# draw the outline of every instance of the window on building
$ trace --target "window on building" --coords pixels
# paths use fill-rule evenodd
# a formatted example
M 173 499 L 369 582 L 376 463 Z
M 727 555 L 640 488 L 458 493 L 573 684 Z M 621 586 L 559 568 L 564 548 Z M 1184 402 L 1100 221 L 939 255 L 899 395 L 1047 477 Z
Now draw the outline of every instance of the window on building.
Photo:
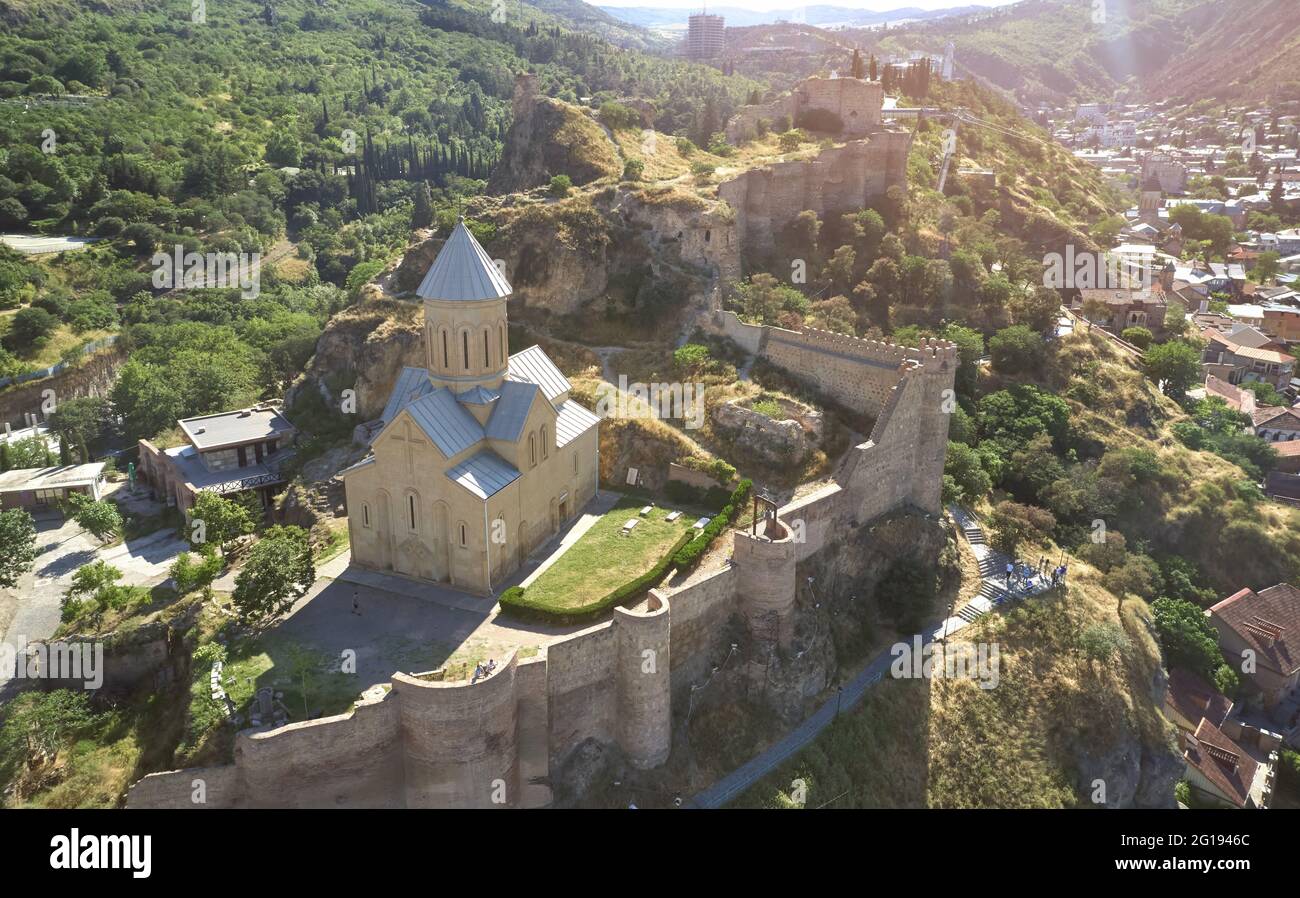
M 468 332 L 463 330 L 462 335 L 463 366 L 465 371 L 468 371 L 470 367 L 469 359 L 468 338 Z
M 461 523 L 459 526 L 459 533 L 460 547 L 467 547 L 467 529 L 465 524 Z
M 529 434 L 529 452 L 530 466 L 535 466 L 537 462 L 536 439 L 535 434 Z
M 414 494 L 410 494 L 408 497 L 408 505 L 410 529 L 415 532 L 416 528 L 416 502 Z
M 363 504 L 362 509 L 362 518 L 363 526 L 367 528 L 370 527 L 370 514 L 368 504 Z
M 576 476 L 579 472 L 579 463 L 576 451 L 573 456 L 573 472 Z
M 542 458 L 545 459 L 549 457 L 549 445 L 547 428 L 545 424 L 543 424 L 540 430 L 540 440 L 541 444 Z
M 448 334 L 444 329 L 441 334 L 442 338 L 442 364 L 444 369 L 449 368 Z
M 486 329 L 483 333 L 483 362 L 484 368 L 489 368 L 491 364 L 489 356 L 489 333 Z
M 506 332 L 505 325 L 498 325 L 499 349 L 499 358 L 502 364 L 507 358 Z

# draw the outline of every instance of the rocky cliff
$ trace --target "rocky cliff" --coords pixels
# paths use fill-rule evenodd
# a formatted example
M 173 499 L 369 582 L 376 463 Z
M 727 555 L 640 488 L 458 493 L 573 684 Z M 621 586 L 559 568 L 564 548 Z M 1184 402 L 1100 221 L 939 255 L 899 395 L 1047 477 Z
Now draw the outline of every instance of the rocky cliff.
M 491 176 L 488 189 L 491 194 L 503 194 L 526 190 L 547 184 L 553 176 L 567 175 L 575 185 L 584 185 L 603 177 L 618 176 L 622 171 L 622 161 L 616 148 L 603 129 L 585 110 L 557 100 L 537 95 L 534 75 L 520 75 L 516 81 L 513 109 L 514 118 L 505 140 L 502 158 Z

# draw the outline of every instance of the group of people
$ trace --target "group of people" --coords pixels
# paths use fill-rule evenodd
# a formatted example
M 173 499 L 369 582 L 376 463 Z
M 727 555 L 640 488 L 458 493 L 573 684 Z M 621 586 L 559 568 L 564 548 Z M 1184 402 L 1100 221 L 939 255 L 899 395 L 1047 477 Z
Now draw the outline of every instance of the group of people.
M 1068 565 L 1063 563 L 1055 567 L 1050 567 L 1049 561 L 1046 556 L 1041 556 L 1036 566 L 1016 559 L 1008 562 L 1006 566 L 1006 584 L 1008 589 L 1017 588 L 1032 588 L 1036 577 L 1046 580 L 1050 578 L 1051 586 L 1055 587 L 1064 581 L 1068 570 Z
M 495 671 L 496 667 L 496 663 L 494 659 L 491 659 L 485 664 L 481 661 L 476 664 L 475 670 L 471 680 L 471 685 L 477 682 L 478 679 L 485 678 Z

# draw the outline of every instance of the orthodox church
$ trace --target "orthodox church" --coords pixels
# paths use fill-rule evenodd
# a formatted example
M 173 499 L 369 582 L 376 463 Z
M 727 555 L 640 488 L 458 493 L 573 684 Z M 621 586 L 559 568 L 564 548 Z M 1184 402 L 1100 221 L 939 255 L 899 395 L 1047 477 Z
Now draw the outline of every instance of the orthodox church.
M 404 367 L 386 405 L 368 456 L 341 473 L 346 493 L 352 561 L 362 567 L 394 572 L 475 592 L 490 593 L 541 543 L 555 533 L 596 494 L 598 478 L 598 417 L 569 397 L 570 383 L 538 345 L 510 356 L 507 335 L 507 300 L 513 289 L 461 219 L 416 290 L 424 302 L 424 367 Z

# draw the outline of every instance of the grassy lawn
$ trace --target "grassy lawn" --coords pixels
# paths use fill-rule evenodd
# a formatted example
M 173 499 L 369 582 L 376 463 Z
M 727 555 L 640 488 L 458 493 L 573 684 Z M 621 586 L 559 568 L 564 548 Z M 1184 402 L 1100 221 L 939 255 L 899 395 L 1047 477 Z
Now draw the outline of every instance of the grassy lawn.
M 642 499 L 627 498 L 621 500 L 597 522 L 559 559 L 526 588 L 527 599 L 557 610 L 576 608 L 597 600 L 651 568 L 693 524 L 696 518 L 686 512 L 673 523 L 665 519 L 672 509 L 658 506 L 651 509 L 629 536 L 622 535 L 622 527 L 628 519 L 639 517 L 638 512 L 647 502 Z

